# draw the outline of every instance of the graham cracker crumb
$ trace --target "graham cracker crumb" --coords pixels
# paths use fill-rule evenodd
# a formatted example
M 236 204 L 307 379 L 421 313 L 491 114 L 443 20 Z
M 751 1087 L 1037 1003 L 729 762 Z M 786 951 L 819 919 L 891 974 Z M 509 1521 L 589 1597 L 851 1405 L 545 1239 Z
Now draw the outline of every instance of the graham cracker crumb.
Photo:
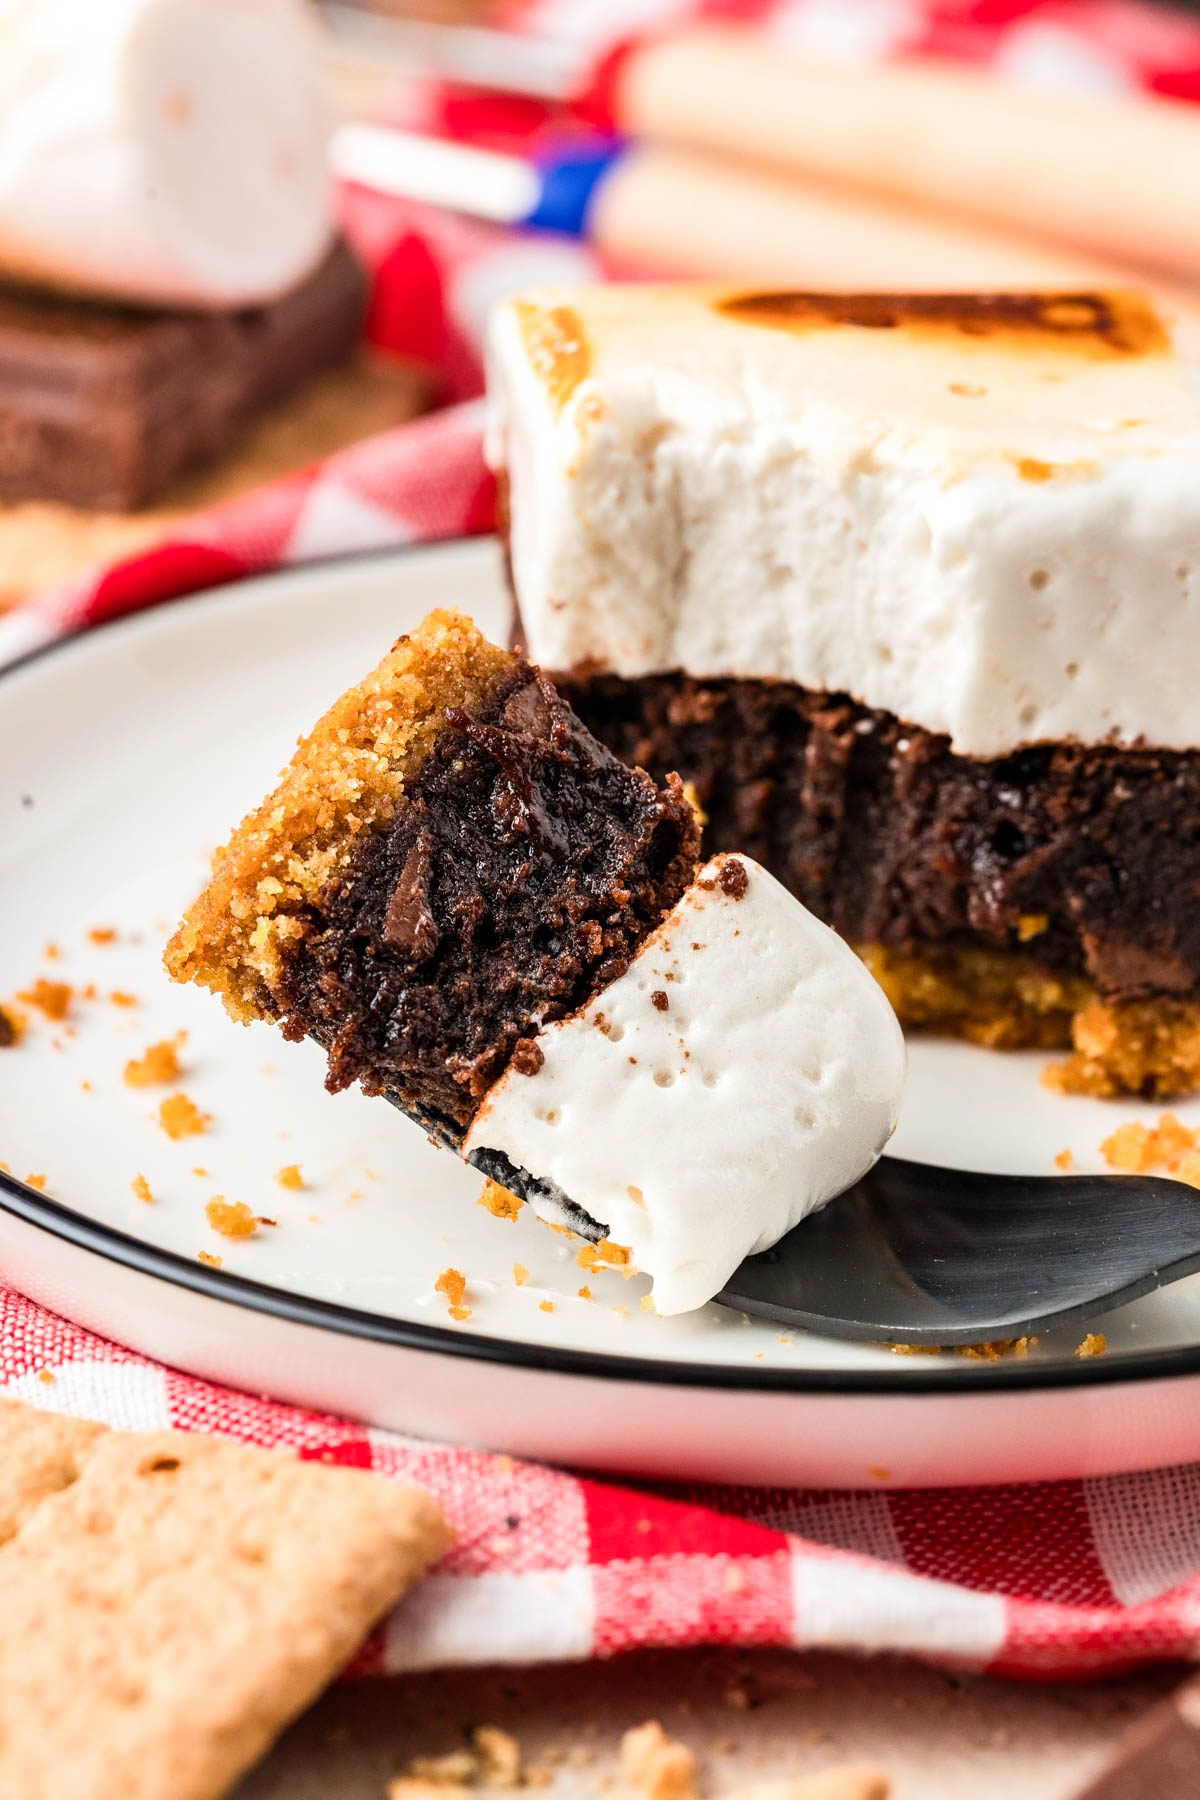
M 45 1173 L 32 1173 L 25 1176 L 26 1184 L 38 1191 L 44 1191 L 47 1183 L 47 1177 Z
M 577 1289 L 577 1297 L 586 1300 L 592 1300 L 593 1296 L 589 1287 L 585 1285 Z
M 154 1197 L 147 1179 L 144 1174 L 138 1173 L 131 1183 L 132 1190 L 136 1197 L 144 1202 L 153 1203 Z
M 466 1285 L 465 1275 L 458 1269 L 450 1267 L 441 1272 L 434 1283 L 435 1291 L 442 1293 L 447 1298 L 449 1315 L 456 1320 L 461 1321 L 472 1317 L 471 1309 L 464 1304 Z
M 179 1032 L 173 1038 L 150 1045 L 141 1059 L 132 1059 L 125 1066 L 123 1078 L 127 1085 L 137 1088 L 161 1084 L 169 1084 L 179 1078 L 181 1070 L 178 1054 L 179 1047 L 186 1041 L 187 1032 Z
M 1107 1341 L 1105 1335 L 1100 1333 L 1089 1333 L 1076 1349 L 1076 1356 L 1082 1358 L 1089 1358 L 1102 1355 L 1107 1351 Z
M 1073 1167 L 1074 1161 L 1073 1153 L 1070 1148 L 1065 1148 L 1054 1157 L 1055 1165 L 1062 1171 L 1068 1171 Z
M 1121 1126 L 1100 1144 L 1101 1153 L 1110 1167 L 1121 1172 L 1144 1174 L 1164 1170 L 1174 1178 L 1200 1188 L 1200 1132 L 1186 1127 L 1171 1113 L 1165 1111 L 1154 1128 L 1134 1120 Z
M 70 984 L 52 981 L 40 976 L 31 988 L 19 992 L 17 998 L 42 1012 L 48 1021 L 61 1021 L 67 1016 L 73 999 L 74 991 Z
M 521 1197 L 488 1178 L 479 1197 L 477 1204 L 498 1218 L 515 1221 L 519 1216 L 523 1203 Z
M 158 1120 L 167 1135 L 174 1140 L 204 1133 L 212 1122 L 212 1116 L 202 1112 L 186 1094 L 181 1092 L 163 1100 L 159 1109 Z
M 1036 1337 L 1027 1336 L 1009 1340 L 996 1340 L 975 1344 L 959 1345 L 955 1347 L 956 1353 L 969 1359 L 993 1362 L 1010 1355 L 1024 1357 L 1037 1342 Z
M 519 1743 L 510 1734 L 495 1726 L 481 1725 L 474 1730 L 472 1737 L 480 1762 L 482 1780 L 489 1786 L 507 1789 L 518 1786 L 521 1779 L 521 1759 Z
M 275 1179 L 278 1185 L 285 1189 L 295 1191 L 303 1189 L 305 1185 L 302 1174 L 300 1164 L 284 1165 L 276 1172 Z
M 652 1294 L 647 1294 L 642 1296 L 640 1306 L 642 1311 L 658 1316 L 657 1308 L 654 1302 Z
M 113 990 L 110 994 L 109 998 L 112 1004 L 121 1008 L 135 1008 L 139 1003 L 138 997 L 126 991 L 120 990 Z
M 539 1302 L 539 1310 L 548 1313 L 554 1312 L 555 1308 L 554 1302 L 548 1299 Z
M 1165 999 L 1107 1004 L 1097 1001 L 1076 1013 L 1070 1025 L 1074 1052 L 1064 1063 L 1049 1065 L 1042 1075 L 1046 1085 L 1057 1092 L 1107 1098 L 1128 1094 L 1152 1098 L 1192 1093 L 1200 1084 L 1200 1003 Z
M 91 927 L 86 934 L 92 945 L 103 946 L 113 943 L 118 935 L 114 927 Z
M 221 1195 L 215 1195 L 206 1204 L 205 1213 L 209 1226 L 219 1234 L 231 1239 L 244 1239 L 255 1235 L 259 1224 L 258 1218 L 243 1201 L 229 1202 Z
M 207 1265 L 218 1269 L 222 1267 L 223 1263 L 222 1257 L 203 1250 L 197 1252 L 197 1260 Z
M 585 1243 L 577 1253 L 576 1260 L 578 1266 L 590 1273 L 608 1270 L 620 1272 L 627 1279 L 637 1272 L 631 1260 L 630 1250 L 602 1238 L 596 1245 Z
M 649 1800 L 695 1800 L 697 1767 L 694 1753 L 679 1741 L 669 1737 L 656 1720 L 625 1732 L 622 1738 L 620 1753 L 621 1772 L 626 1781 L 642 1790 Z
M 513 1268 L 513 1277 L 514 1281 L 517 1286 L 522 1286 L 528 1281 L 530 1274 L 529 1268 L 520 1263 L 514 1263 Z

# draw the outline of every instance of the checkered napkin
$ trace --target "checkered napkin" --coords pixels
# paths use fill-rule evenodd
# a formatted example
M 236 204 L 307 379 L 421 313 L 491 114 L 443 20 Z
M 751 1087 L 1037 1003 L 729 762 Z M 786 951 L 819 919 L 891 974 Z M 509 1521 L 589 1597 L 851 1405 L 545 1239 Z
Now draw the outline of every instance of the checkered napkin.
M 1068 1678 L 1110 1673 L 1148 1661 L 1195 1657 L 1200 1641 L 1200 1467 L 1072 1482 L 973 1490 L 848 1492 L 714 1488 L 647 1491 L 357 1426 L 192 1379 L 122 1350 L 0 1289 L 0 1390 L 36 1405 L 130 1429 L 200 1430 L 419 1482 L 438 1497 L 458 1535 L 454 1549 L 366 1647 L 358 1667 L 375 1672 L 458 1664 L 582 1659 L 639 1647 L 705 1644 L 766 1645 L 902 1652 L 1028 1678 Z
M 765 1644 L 908 1652 L 1025 1676 L 1078 1677 L 1200 1654 L 1200 1466 L 1078 1482 L 953 1491 L 639 1490 L 358 1427 L 190 1379 L 89 1335 L 3 1288 L 0 1270 L 0 1391 L 118 1427 L 204 1430 L 420 1481 L 440 1497 L 459 1535 L 454 1551 L 366 1649 L 362 1666 L 386 1670 L 470 1662 L 588 1657 L 648 1645 Z M 384 347 L 427 360 L 442 376 L 442 410 L 193 519 L 187 528 L 134 559 L 74 581 L 0 623 L 0 663 L 66 633 L 254 571 L 490 529 L 493 495 L 480 450 L 479 327 L 491 301 L 521 285 L 596 273 L 590 251 L 572 243 L 518 236 L 357 193 L 345 195 L 346 228 L 377 274 L 371 333 Z M 1200 99 L 1200 24 L 1118 0 L 987 0 L 970 5 L 914 0 L 676 0 L 643 0 L 639 22 L 674 21 L 687 13 L 754 18 L 800 45 L 876 57 L 918 47 L 994 63 L 1079 91 L 1135 85 Z M 581 0 L 518 0 L 522 28 L 587 37 L 598 54 L 625 8 Z

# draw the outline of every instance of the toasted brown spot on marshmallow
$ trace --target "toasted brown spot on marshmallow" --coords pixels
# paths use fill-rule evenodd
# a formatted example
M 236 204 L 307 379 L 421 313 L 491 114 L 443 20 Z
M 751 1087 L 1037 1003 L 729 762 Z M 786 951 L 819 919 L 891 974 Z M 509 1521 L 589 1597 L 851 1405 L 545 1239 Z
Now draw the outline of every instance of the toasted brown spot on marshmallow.
M 734 294 L 714 303 L 716 311 L 739 322 L 795 332 L 842 327 L 1011 341 L 1027 348 L 1057 348 L 1078 351 L 1093 358 L 1148 356 L 1168 352 L 1171 342 L 1164 323 L 1146 296 L 1133 292 L 1111 292 L 948 294 L 822 294 L 783 291 Z
M 580 317 L 574 309 L 564 306 L 546 308 L 530 302 L 517 301 L 515 309 L 530 363 L 547 392 L 556 411 L 560 411 L 589 374 L 591 366 L 591 352 Z

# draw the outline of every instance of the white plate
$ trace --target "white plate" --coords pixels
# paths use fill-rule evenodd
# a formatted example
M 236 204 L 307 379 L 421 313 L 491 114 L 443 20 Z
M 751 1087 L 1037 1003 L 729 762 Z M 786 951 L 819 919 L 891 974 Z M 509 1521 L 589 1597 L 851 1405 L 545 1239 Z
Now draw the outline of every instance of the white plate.
M 84 1324 L 192 1372 L 388 1425 L 556 1460 L 664 1475 L 849 1485 L 1019 1479 L 1140 1467 L 1200 1452 L 1200 1277 L 1105 1317 L 1107 1356 L 1078 1360 L 1079 1329 L 1045 1339 L 1029 1359 L 989 1365 L 954 1357 L 910 1357 L 776 1329 L 716 1308 L 666 1321 L 641 1309 L 646 1282 L 577 1268 L 574 1246 L 527 1217 L 503 1223 L 476 1206 L 481 1180 L 378 1100 L 324 1093 L 321 1052 L 262 1028 L 236 1029 L 211 995 L 169 984 L 158 961 L 165 932 L 203 880 L 208 853 L 272 781 L 299 731 L 431 606 L 457 604 L 502 638 L 508 617 L 494 544 L 476 541 L 287 573 L 141 615 L 31 659 L 0 682 L 0 998 L 43 974 L 101 994 L 76 1004 L 67 1029 L 36 1021 L 18 1049 L 0 1053 L 0 1154 L 16 1176 L 46 1174 L 45 1195 L 7 1178 L 0 1193 L 0 1266 L 9 1282 Z M 1058 1098 L 1037 1082 L 1040 1060 L 930 1041 L 913 1044 L 910 1088 L 896 1152 L 958 1166 L 1052 1172 L 1055 1153 L 1070 1146 L 1080 1169 L 1101 1168 L 1098 1144 L 1116 1124 L 1150 1109 Z M 205 1134 L 171 1142 L 152 1118 L 166 1089 L 131 1089 L 121 1078 L 126 1060 L 186 1029 L 181 1087 L 214 1122 Z M 203 1206 L 216 1193 L 279 1220 L 249 1241 L 229 1242 L 208 1229 Z M 471 1319 L 455 1324 L 433 1282 L 448 1265 L 467 1274 Z M 300 1163 L 305 1190 L 281 1189 L 275 1171 Z M 117 927 L 113 945 L 91 942 L 90 927 Z M 142 1173 L 156 1198 L 147 1205 L 130 1188 Z M 219 1272 L 196 1260 L 201 1249 L 223 1258 Z M 114 989 L 136 995 L 136 1007 L 105 999 Z M 1200 1125 L 1200 1103 L 1178 1112 Z

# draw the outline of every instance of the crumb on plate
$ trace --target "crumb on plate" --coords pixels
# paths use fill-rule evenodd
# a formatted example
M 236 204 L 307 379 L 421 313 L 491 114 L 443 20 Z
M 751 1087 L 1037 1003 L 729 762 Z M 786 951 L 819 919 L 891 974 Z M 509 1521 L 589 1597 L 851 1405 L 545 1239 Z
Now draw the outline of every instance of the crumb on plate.
M 45 1173 L 31 1173 L 26 1176 L 26 1184 L 38 1191 L 44 1191 L 47 1183 L 47 1177 Z
M 1147 1173 L 1162 1169 L 1189 1185 L 1200 1186 L 1200 1132 L 1185 1127 L 1172 1113 L 1163 1112 L 1154 1128 L 1139 1121 L 1130 1121 L 1119 1127 L 1100 1144 L 1101 1152 L 1110 1168 L 1129 1173 Z
M 200 1250 L 197 1254 L 197 1259 L 202 1263 L 215 1268 L 221 1268 L 223 1261 L 220 1255 L 216 1255 L 204 1250 Z
M 295 1191 L 303 1189 L 305 1185 L 302 1174 L 300 1165 L 296 1164 L 282 1166 L 276 1173 L 275 1178 L 278 1185 L 285 1189 Z
M 1089 1332 L 1083 1341 L 1078 1346 L 1075 1353 L 1078 1358 L 1089 1358 L 1102 1355 L 1107 1351 L 1107 1341 L 1104 1334 Z
M 956 1346 L 956 1353 L 969 1359 L 995 1362 L 1007 1356 L 1025 1357 L 1038 1341 L 1035 1336 L 1024 1336 L 1009 1340 L 998 1340 Z
M 91 943 L 98 946 L 108 945 L 115 941 L 117 934 L 115 927 L 97 927 L 90 927 L 86 935 Z
M 513 1268 L 513 1275 L 514 1283 L 518 1286 L 524 1285 L 528 1280 L 530 1275 L 530 1271 L 528 1267 L 520 1263 L 514 1263 Z
M 625 1732 L 621 1740 L 620 1759 L 622 1776 L 632 1785 L 642 1790 L 649 1800 L 695 1800 L 697 1768 L 695 1754 L 681 1742 L 668 1736 L 656 1720 Z
M 606 1270 L 620 1272 L 625 1280 L 637 1272 L 629 1250 L 606 1239 L 602 1239 L 594 1245 L 585 1243 L 577 1253 L 576 1262 L 579 1267 L 590 1273 Z
M 212 1122 L 212 1116 L 202 1112 L 186 1094 L 181 1092 L 164 1099 L 161 1103 L 158 1115 L 159 1122 L 170 1138 L 178 1140 L 188 1136 L 204 1133 Z
M 258 1229 L 259 1219 L 243 1201 L 227 1202 L 223 1195 L 215 1195 L 206 1203 L 205 1213 L 209 1226 L 219 1234 L 231 1239 L 244 1239 L 253 1236 Z
M 131 1059 L 125 1066 L 123 1077 L 126 1084 L 135 1088 L 172 1083 L 180 1077 L 181 1069 L 178 1053 L 179 1048 L 186 1040 L 187 1032 L 179 1032 L 172 1038 L 150 1045 L 141 1058 Z
M 462 1271 L 452 1267 L 448 1267 L 440 1273 L 435 1282 L 435 1291 L 441 1293 L 447 1298 L 449 1315 L 459 1321 L 471 1318 L 471 1308 L 465 1305 L 466 1278 Z
M 154 1197 L 147 1179 L 144 1174 L 139 1172 L 131 1183 L 131 1188 L 136 1197 L 144 1202 L 153 1203 Z
M 124 990 L 113 990 L 109 996 L 111 1003 L 119 1007 L 126 1008 L 136 1007 L 139 1003 L 138 997 Z
M 42 1012 L 49 1021 L 62 1021 L 68 1014 L 74 995 L 74 990 L 69 983 L 51 981 L 40 976 L 30 988 L 19 992 L 17 998 Z
M 1064 1148 L 1054 1158 L 1056 1166 L 1063 1171 L 1069 1170 L 1073 1167 L 1074 1161 L 1073 1153 L 1070 1148 Z
M 489 1178 L 485 1183 L 477 1203 L 498 1218 L 516 1221 L 519 1215 L 523 1204 L 521 1197 Z

